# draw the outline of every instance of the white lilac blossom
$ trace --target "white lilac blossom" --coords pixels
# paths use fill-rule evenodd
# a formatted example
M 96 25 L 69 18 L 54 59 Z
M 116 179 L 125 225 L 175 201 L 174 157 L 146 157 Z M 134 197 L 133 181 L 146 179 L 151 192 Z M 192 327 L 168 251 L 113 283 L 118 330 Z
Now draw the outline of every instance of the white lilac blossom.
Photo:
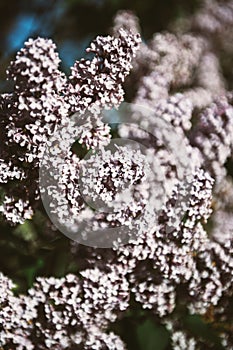
M 156 33 L 151 41 L 141 44 L 139 52 L 135 60 L 133 73 L 136 75 L 131 78 L 133 84 L 137 86 L 135 93 L 137 100 L 147 99 L 148 102 L 154 103 L 162 98 L 167 98 L 171 92 L 178 92 L 182 91 L 184 97 L 188 97 L 195 107 L 201 108 L 208 105 L 215 98 L 221 94 L 225 94 L 225 81 L 223 77 L 219 56 L 207 39 L 201 32 L 197 35 L 193 35 L 192 28 L 188 28 L 190 32 L 183 32 L 179 30 L 175 33 Z
M 115 151 L 110 149 L 105 151 L 102 150 L 81 163 L 81 179 L 82 195 L 88 198 L 88 204 L 99 210 L 102 206 L 102 214 L 97 214 L 96 218 L 100 223 L 105 221 L 110 226 L 124 225 L 129 226 L 136 217 L 142 213 L 144 208 L 147 203 L 147 199 L 149 195 L 147 186 L 145 182 L 149 180 L 149 166 L 146 162 L 146 157 L 138 150 L 130 150 L 129 146 L 115 146 Z
M 106 319 L 112 319 L 109 307 L 124 310 L 127 306 L 127 299 L 128 291 L 127 284 L 121 286 L 115 277 L 115 273 L 105 274 L 101 280 L 100 289 L 93 293 L 92 289 L 99 278 L 87 270 L 84 275 L 86 275 L 86 279 L 84 283 L 77 277 L 71 274 L 62 279 L 50 278 L 39 278 L 32 289 L 30 289 L 28 296 L 23 296 L 15 297 L 11 290 L 13 283 L 6 277 L 1 274 L 1 298 L 0 321 L 1 329 L 0 333 L 1 345 L 8 349 L 45 349 L 51 347 L 54 349 L 93 349 L 99 350 L 106 349 L 125 349 L 123 342 L 112 332 L 106 333 Z M 101 289 L 110 291 L 108 295 L 102 296 Z M 115 291 L 115 285 L 119 290 L 119 298 Z M 104 303 L 99 304 L 96 297 Z
M 226 161 L 231 157 L 233 128 L 232 93 L 227 92 L 219 52 L 223 49 L 230 54 L 228 31 L 232 35 L 232 1 L 210 3 L 206 1 L 201 10 L 188 22 L 190 31 L 173 33 L 156 33 L 151 41 L 142 43 L 139 49 L 138 20 L 132 13 L 122 12 L 117 15 L 113 32 L 115 36 L 97 37 L 87 51 L 93 55 L 92 59 L 77 61 L 72 68 L 70 77 L 66 78 L 59 70 L 59 58 L 52 40 L 40 38 L 28 41 L 11 64 L 8 73 L 15 83 L 13 94 L 3 94 L 0 98 L 0 135 L 5 144 L 0 151 L 1 184 L 4 194 L 0 210 L 8 221 L 21 223 L 32 216 L 35 198 L 38 202 L 38 173 L 46 139 L 50 137 L 56 143 L 56 130 L 63 126 L 60 148 L 54 147 L 43 171 L 51 170 L 45 188 L 51 198 L 50 209 L 61 223 L 67 222 L 70 228 L 84 221 L 83 232 L 89 227 L 89 234 L 96 230 L 99 235 L 109 225 L 113 228 L 122 225 L 124 231 L 127 225 L 140 233 L 129 236 L 125 245 L 115 245 L 109 249 L 84 247 L 71 241 L 71 252 L 80 269 L 61 278 L 49 277 L 38 277 L 26 295 L 15 295 L 12 290 L 15 285 L 5 276 L 0 274 L 0 338 L 4 349 L 71 349 L 121 350 L 128 348 L 116 333 L 111 330 L 114 323 L 134 312 L 134 304 L 143 316 L 149 314 L 151 318 L 168 329 L 172 349 L 181 350 L 214 349 L 214 341 L 195 334 L 185 326 L 185 316 L 197 317 L 215 329 L 219 341 L 226 350 L 232 349 L 233 246 L 232 215 L 233 202 L 232 179 L 225 166 Z M 143 154 L 123 144 L 117 147 L 115 153 L 103 148 L 110 144 L 110 127 L 101 120 L 101 108 L 119 107 L 124 95 L 123 84 L 130 90 L 132 101 L 148 108 L 132 110 L 132 123 L 119 125 L 118 136 L 141 143 L 145 149 Z M 150 227 L 140 225 L 140 216 L 155 188 L 153 199 L 166 192 L 163 204 L 150 219 Z M 173 151 L 156 122 L 155 115 L 182 140 Z M 80 144 L 90 150 L 90 157 L 82 157 L 67 148 L 67 140 L 78 135 Z M 190 167 L 188 175 L 180 179 L 176 155 L 185 151 L 188 156 Z M 114 199 L 118 205 L 115 211 L 94 212 L 93 205 L 109 207 Z M 124 204 L 119 195 L 129 184 L 133 185 L 130 200 Z M 76 133 L 66 128 L 76 126 L 69 118 L 76 111 L 80 117 Z M 151 177 L 148 167 L 153 171 L 159 168 L 163 176 Z M 133 65 L 133 73 L 129 80 L 124 81 Z
M 6 183 L 10 180 L 16 179 L 21 180 L 25 177 L 23 170 L 13 165 L 11 162 L 7 163 L 6 163 L 2 160 L 0 160 L 0 182 L 1 184 Z
M 231 211 L 227 210 L 223 210 L 219 209 L 215 214 L 212 219 L 214 224 L 214 227 L 212 233 L 212 237 L 219 243 L 224 246 L 228 246 L 230 249 L 230 253 L 232 253 L 232 247 L 233 239 L 232 234 L 233 228 L 232 223 L 233 217 Z
M 178 36 L 168 33 L 156 34 L 148 45 L 149 47 L 142 46 L 142 51 L 138 59 L 144 61 L 148 56 L 147 67 L 147 73 L 142 76 L 136 95 L 137 100 L 146 99 L 153 101 L 157 101 L 162 98 L 167 98 L 171 88 L 175 89 L 181 86 L 189 85 L 192 81 L 193 77 L 193 73 L 199 62 L 204 50 L 204 41 L 191 35 L 184 35 Z M 138 64 L 140 66 L 140 60 Z
M 55 45 L 51 39 L 38 38 L 28 40 L 23 48 L 16 54 L 16 59 L 12 61 L 7 72 L 8 78 L 14 80 L 14 91 L 10 94 L 1 94 L 0 101 L 1 137 L 5 144 L 0 153 L 1 167 L 6 170 L 1 182 L 5 183 L 14 178 L 18 179 L 20 186 L 30 192 L 25 199 L 13 194 L 6 199 L 2 210 L 7 218 L 14 223 L 23 221 L 28 215 L 20 217 L 8 212 L 13 209 L 15 199 L 10 205 L 9 198 L 16 197 L 16 201 L 29 201 L 31 208 L 35 206 L 35 201 L 38 196 L 38 169 L 45 150 L 47 140 L 59 126 L 75 112 L 82 112 L 89 110 L 90 117 L 81 122 L 82 126 L 79 135 L 80 143 L 89 148 L 94 148 L 101 144 L 107 144 L 110 139 L 110 128 L 101 121 L 100 107 L 117 107 L 122 100 L 124 94 L 122 85 L 131 68 L 131 62 L 138 48 L 140 36 L 121 29 L 116 38 L 110 36 L 106 37 L 97 37 L 87 51 L 94 53 L 93 59 L 77 61 L 71 69 L 71 75 L 68 79 L 59 69 L 60 60 Z M 29 182 L 33 183 L 31 187 L 27 186 Z M 31 170 L 27 171 L 29 163 Z
M 92 200 L 94 201 L 99 197 L 100 200 L 104 202 L 108 202 L 112 200 L 119 191 L 121 191 L 130 185 L 136 184 L 145 177 L 145 171 L 143 167 L 145 161 L 140 151 L 131 151 L 126 147 L 118 146 L 114 153 L 110 150 L 103 151 L 103 150 L 87 159 L 84 166 L 82 172 L 82 180 L 83 194 L 90 195 L 92 196 Z
M 8 278 L 1 273 L 0 276 L 0 289 L 1 293 L 0 302 L 0 336 L 1 346 L 7 345 L 7 348 L 11 349 L 15 348 L 22 350 L 26 348 L 31 350 L 34 348 L 33 344 L 29 338 L 29 335 L 32 329 L 32 325 L 31 321 L 36 315 L 35 302 L 26 296 L 19 297 L 15 297 L 11 290 L 14 286 L 13 282 Z
M 190 187 L 179 188 L 179 192 L 191 192 L 192 194 L 185 206 L 179 209 L 176 215 L 176 201 L 175 196 L 167 204 L 160 216 L 158 226 L 154 228 L 151 232 L 143 234 L 137 239 L 131 240 L 129 246 L 118 249 L 119 259 L 123 264 L 129 259 L 133 261 L 127 263 L 131 269 L 130 278 L 132 285 L 132 290 L 135 295 L 136 300 L 140 302 L 144 308 L 152 309 L 162 317 L 172 312 L 175 308 L 176 292 L 177 286 L 182 283 L 186 283 L 187 287 L 187 301 L 191 302 L 189 292 L 193 284 L 193 274 L 198 274 L 196 258 L 196 252 L 199 251 L 204 243 L 208 242 L 208 237 L 201 224 L 202 221 L 207 219 L 211 212 L 209 208 L 211 197 L 212 179 L 206 175 L 197 173 L 194 176 Z M 203 198 L 207 198 L 209 195 L 209 204 L 203 202 Z M 176 225 L 173 223 L 175 214 L 177 217 Z M 174 210 L 173 214 L 171 214 L 172 205 Z M 171 218 L 172 225 L 168 224 Z M 179 213 L 182 209 L 182 215 Z
M 163 181 L 162 185 L 168 197 L 172 194 L 174 187 L 182 177 L 185 182 L 185 178 L 198 169 L 203 163 L 203 156 L 197 147 L 192 147 L 187 136 L 192 126 L 191 120 L 194 108 L 190 100 L 186 98 L 183 94 L 178 93 L 165 99 L 161 99 L 155 103 L 150 99 L 141 99 L 137 95 L 131 108 L 131 124 L 121 124 L 119 127 L 119 135 L 124 138 L 132 139 L 143 144 L 149 151 L 156 161 L 161 173 L 163 173 L 167 181 Z M 179 164 L 184 170 L 179 178 Z M 141 105 L 147 108 L 140 108 Z
M 202 35 L 207 37 L 211 45 L 219 49 L 228 53 L 228 55 L 232 55 L 232 45 L 230 44 L 232 41 L 232 34 L 233 12 L 233 8 L 232 1 L 225 1 L 223 2 L 216 0 L 213 1 L 205 0 L 197 13 L 193 17 L 189 23 L 192 30 L 198 31 Z
M 147 220 L 151 221 L 153 199 L 149 210 L 146 208 L 155 184 L 153 175 L 150 166 L 154 164 L 148 164 L 148 159 L 153 161 L 153 157 L 148 157 L 140 152 L 140 149 L 134 149 L 133 145 L 123 146 L 118 146 L 117 144 L 105 150 L 102 148 L 95 150 L 95 153 L 81 159 L 74 155 L 70 157 L 66 157 L 64 162 L 63 158 L 55 157 L 48 157 L 48 161 L 45 162 L 44 172 L 49 171 L 50 176 L 45 177 L 45 181 L 41 184 L 41 189 L 47 204 L 48 210 L 52 217 L 66 232 L 70 232 L 76 241 L 83 242 L 94 237 L 101 241 L 108 238 L 103 234 L 98 232 L 105 229 L 110 231 L 105 231 L 111 241 L 111 227 L 122 227 L 122 236 L 129 235 L 128 229 L 133 233 L 137 226 L 139 227 L 143 226 L 141 216 L 145 209 L 148 213 Z M 112 241 L 118 241 L 120 244 L 120 233 L 112 236 Z M 51 199 L 47 201 L 47 194 Z
M 51 92 L 52 90 L 61 91 L 65 82 L 64 74 L 59 71 L 60 60 L 57 52 L 56 51 L 56 46 L 51 39 L 38 38 L 36 39 L 30 39 L 26 42 L 24 47 L 17 53 L 16 58 L 10 65 L 7 72 L 9 78 L 13 79 L 15 84 L 15 91 L 19 92 L 34 93 L 38 92 L 41 96 L 41 91 L 47 92 Z
M 117 13 L 115 16 L 112 29 L 114 34 L 118 33 L 121 28 L 132 32 L 136 34 L 137 34 L 141 31 L 140 30 L 139 20 L 134 13 L 130 11 L 121 10 L 117 12 Z
M 186 331 L 177 327 L 177 323 L 176 320 L 167 320 L 166 323 L 166 327 L 169 331 L 171 335 L 171 343 L 172 349 L 177 350 L 196 350 L 197 348 L 197 343 L 195 339 Z
M 202 111 L 197 119 L 196 124 L 192 132 L 191 141 L 192 145 L 199 148 L 204 158 L 204 165 L 213 176 L 219 181 L 223 178 L 226 173 L 224 166 L 227 159 L 231 156 L 232 146 L 233 120 L 232 94 L 227 95 L 219 98 L 208 107 Z
M 6 195 L 4 198 L 3 202 L 0 207 L 0 211 L 4 216 L 6 220 L 13 223 L 14 224 L 19 223 L 23 224 L 26 219 L 31 219 L 33 214 L 33 211 L 30 205 L 28 200 L 24 200 L 20 198 L 15 198 L 11 196 L 10 197 Z
M 118 33 L 118 37 L 110 37 L 112 36 L 102 37 L 98 36 L 91 44 L 87 51 L 89 53 L 95 54 L 92 60 L 85 60 L 77 61 L 71 69 L 71 76 L 69 77 L 68 92 L 68 98 L 71 109 L 74 113 L 78 110 L 86 109 L 91 103 L 93 103 L 100 107 L 111 107 L 119 105 L 123 100 L 124 93 L 122 85 L 132 66 L 131 62 L 136 53 L 140 42 L 140 38 L 138 34 L 133 34 L 120 28 Z

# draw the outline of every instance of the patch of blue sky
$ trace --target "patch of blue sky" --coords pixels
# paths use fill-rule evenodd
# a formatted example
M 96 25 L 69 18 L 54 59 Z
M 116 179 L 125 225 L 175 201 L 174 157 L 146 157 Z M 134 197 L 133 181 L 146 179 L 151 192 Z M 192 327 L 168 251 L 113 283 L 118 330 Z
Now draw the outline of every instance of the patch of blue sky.
M 89 45 L 92 38 L 91 37 L 87 37 L 82 40 L 66 40 L 58 45 L 58 49 L 60 58 L 61 58 L 64 69 L 67 70 L 72 66 L 74 65 L 75 61 L 86 57 L 87 55 L 85 51 L 86 49 Z
M 34 33 L 38 30 L 40 23 L 40 21 L 36 18 L 34 14 L 22 14 L 16 19 L 15 24 L 9 34 L 7 39 L 8 43 L 7 47 L 8 47 L 9 52 L 5 53 L 8 54 L 21 48 L 26 40 L 30 37 L 34 35 Z
M 16 51 L 21 48 L 26 40 L 30 37 L 40 36 L 45 37 L 50 37 L 53 29 L 52 23 L 59 20 L 64 12 L 64 6 L 57 6 L 53 8 L 52 7 L 51 11 L 46 12 L 41 16 L 37 16 L 36 13 L 22 13 L 17 17 L 13 26 L 7 38 L 7 52 L 4 52 L 6 56 L 12 52 Z M 59 5 L 62 4 L 61 1 L 58 1 Z

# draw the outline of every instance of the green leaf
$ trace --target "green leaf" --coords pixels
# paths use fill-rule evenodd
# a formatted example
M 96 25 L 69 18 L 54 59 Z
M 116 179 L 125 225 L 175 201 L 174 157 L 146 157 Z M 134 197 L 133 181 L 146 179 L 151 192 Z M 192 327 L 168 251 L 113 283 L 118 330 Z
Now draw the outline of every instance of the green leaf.
M 146 320 L 145 322 L 137 327 L 137 332 L 138 340 L 140 347 L 141 350 L 164 350 L 167 346 L 169 342 L 169 335 L 165 328 L 163 326 L 157 325 L 150 320 Z

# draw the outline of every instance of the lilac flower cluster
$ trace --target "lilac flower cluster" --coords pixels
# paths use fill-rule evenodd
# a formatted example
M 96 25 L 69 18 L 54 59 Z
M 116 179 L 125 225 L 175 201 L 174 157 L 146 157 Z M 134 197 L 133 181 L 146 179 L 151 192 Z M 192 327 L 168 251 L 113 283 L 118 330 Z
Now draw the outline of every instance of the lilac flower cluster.
M 104 105 L 118 106 L 123 98 L 123 91 L 121 85 L 125 78 L 129 73 L 132 59 L 136 52 L 140 41 L 139 36 L 121 30 L 116 38 L 109 36 L 105 38 L 98 36 L 87 51 L 94 54 L 93 59 L 77 61 L 71 69 L 71 76 L 67 79 L 64 74 L 59 71 L 60 60 L 56 51 L 56 47 L 52 40 L 43 38 L 29 39 L 24 48 L 17 53 L 16 58 L 11 64 L 7 72 L 8 78 L 14 80 L 14 92 L 10 94 L 3 94 L 0 98 L 1 138 L 4 145 L 0 150 L 1 168 L 4 172 L 0 183 L 9 183 L 12 179 L 16 179 L 17 191 L 7 187 L 7 194 L 0 209 L 8 221 L 21 223 L 30 216 L 37 205 L 35 201 L 38 197 L 38 170 L 48 137 L 74 112 L 80 112 L 90 108 L 90 119 L 84 121 L 79 141 L 88 147 L 109 140 L 109 129 L 101 120 L 100 107 Z M 21 201 L 23 207 L 28 208 L 26 216 L 24 210 L 14 209 L 15 204 Z M 15 210 L 15 216 L 11 211 Z
M 51 347 L 54 349 L 119 349 L 125 349 L 124 345 L 117 335 L 112 332 L 107 333 L 105 332 L 107 320 L 115 320 L 114 311 L 119 308 L 123 311 L 127 306 L 127 294 L 128 284 L 122 285 L 115 278 L 114 272 L 98 276 L 95 271 L 87 270 L 85 273 L 85 282 L 73 275 L 68 275 L 64 278 L 60 279 L 52 278 L 39 278 L 32 289 L 30 289 L 27 296 L 23 296 L 15 297 L 11 291 L 13 284 L 8 278 L 1 274 L 1 308 L 0 313 L 1 335 L 1 344 L 6 349 L 46 349 Z M 99 288 L 92 290 L 99 280 L 100 284 Z M 104 295 L 101 290 L 109 290 L 108 295 Z M 114 283 L 117 289 L 111 289 Z
M 207 167 L 210 173 L 219 181 L 226 175 L 226 171 L 224 167 L 224 164 L 231 155 L 233 140 L 232 141 L 233 125 L 233 101 L 232 94 L 229 94 L 218 99 L 214 102 L 201 113 L 197 119 L 197 123 L 193 130 L 193 140 L 191 136 L 191 145 L 198 147 L 201 151 L 202 155 L 204 158 L 205 167 Z
M 204 7 L 202 16 L 212 17 L 212 22 L 206 22 L 207 29 L 200 30 L 200 14 L 192 20 L 199 29 L 197 33 L 157 33 L 150 42 L 140 44 L 138 19 L 128 11 L 117 14 L 113 31 L 118 37 L 97 37 L 87 51 L 95 55 L 92 60 L 82 60 L 75 63 L 68 79 L 58 69 L 59 59 L 51 40 L 43 39 L 29 40 L 10 65 L 8 75 L 16 81 L 13 94 L 3 94 L 0 99 L 1 136 L 5 143 L 0 155 L 1 183 L 5 194 L 0 210 L 8 221 L 21 223 L 32 216 L 38 197 L 38 172 L 43 157 L 46 139 L 62 126 L 69 124 L 71 114 L 78 111 L 81 121 L 78 131 L 81 143 L 93 152 L 89 159 L 81 159 L 71 151 L 67 153 L 65 166 L 59 164 L 61 177 L 53 174 L 55 182 L 49 183 L 47 189 L 52 198 L 51 207 L 62 222 L 67 221 L 70 226 L 83 219 L 95 228 L 104 229 L 106 225 L 127 227 L 131 225 L 143 211 L 148 199 L 148 186 L 157 183 L 147 174 L 148 166 L 142 154 L 125 146 L 118 146 L 114 154 L 102 147 L 110 142 L 110 127 L 103 122 L 100 112 L 102 108 L 118 107 L 124 96 L 122 84 L 128 87 L 134 82 L 133 106 L 142 105 L 148 108 L 143 110 L 132 108 L 132 124 L 118 126 L 118 136 L 142 143 L 154 168 L 159 164 L 165 176 L 160 178 L 160 191 L 168 194 L 152 225 L 146 229 L 142 226 L 139 234 L 130 236 L 126 244 L 107 249 L 85 248 L 75 242 L 71 242 L 71 254 L 80 264 L 80 271 L 61 278 L 39 277 L 26 295 L 15 296 L 12 291 L 13 282 L 1 273 L 0 302 L 1 345 L 7 349 L 107 349 L 118 350 L 127 348 L 119 336 L 111 331 L 112 323 L 121 320 L 134 302 L 145 316 L 148 312 L 152 318 L 168 329 L 172 349 L 214 349 L 214 343 L 189 331 L 181 319 L 186 315 L 196 315 L 215 328 L 220 345 L 228 350 L 233 348 L 231 307 L 233 294 L 233 248 L 232 219 L 233 198 L 232 181 L 225 167 L 226 161 L 231 157 L 233 126 L 233 104 L 232 93 L 228 92 L 221 70 L 221 63 L 213 45 L 214 36 L 206 34 L 216 18 L 214 33 L 232 29 L 232 0 L 224 4 Z M 172 153 L 157 125 L 157 117 L 166 123 L 182 141 Z M 119 200 L 116 212 L 94 215 L 84 200 L 85 195 L 92 204 Z M 190 167 L 188 176 L 180 179 L 176 154 L 184 151 L 188 155 Z M 128 203 L 123 205 L 118 197 L 118 190 L 125 190 L 129 183 L 135 185 Z M 133 66 L 132 75 L 125 83 L 125 78 Z M 82 174 L 82 187 L 78 180 Z

